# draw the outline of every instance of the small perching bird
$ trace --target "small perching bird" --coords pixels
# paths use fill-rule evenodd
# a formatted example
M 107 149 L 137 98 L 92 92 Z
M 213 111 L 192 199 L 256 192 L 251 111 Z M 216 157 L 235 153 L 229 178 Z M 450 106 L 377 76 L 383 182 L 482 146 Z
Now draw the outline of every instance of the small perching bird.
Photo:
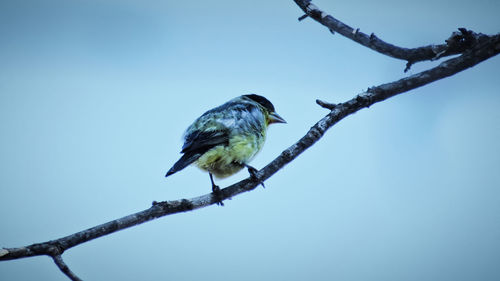
M 214 183 L 213 175 L 218 178 L 225 178 L 236 173 L 246 167 L 252 177 L 255 177 L 256 169 L 247 164 L 261 149 L 265 140 L 268 125 L 274 123 L 287 123 L 284 119 L 277 114 L 271 102 L 264 97 L 253 94 L 237 97 L 216 108 L 211 109 L 195 120 L 187 129 L 184 135 L 184 144 L 181 151 L 182 156 L 165 175 L 167 177 L 183 169 L 190 164 L 194 164 L 209 173 L 212 185 L 212 190 L 216 196 L 220 188 Z M 222 201 L 217 203 L 222 205 Z

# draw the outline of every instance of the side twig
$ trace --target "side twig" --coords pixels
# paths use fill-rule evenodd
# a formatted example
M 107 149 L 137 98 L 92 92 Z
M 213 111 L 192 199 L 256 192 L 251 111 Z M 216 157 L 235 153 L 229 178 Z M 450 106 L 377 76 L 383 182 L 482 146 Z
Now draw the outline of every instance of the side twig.
M 55 263 L 62 272 L 69 278 L 73 281 L 82 281 L 82 279 L 81 279 L 72 272 L 63 260 L 61 256 L 62 255 L 56 255 L 52 257 Z
M 322 107 L 327 109 L 332 110 L 338 105 L 336 104 L 334 104 L 318 99 L 317 98 L 316 103 Z

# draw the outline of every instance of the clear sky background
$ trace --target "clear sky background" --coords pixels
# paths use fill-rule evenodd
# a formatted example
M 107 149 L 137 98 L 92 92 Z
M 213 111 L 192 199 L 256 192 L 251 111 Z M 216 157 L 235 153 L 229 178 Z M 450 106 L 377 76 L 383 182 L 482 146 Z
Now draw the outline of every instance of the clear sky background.
M 265 147 L 251 164 L 260 169 L 299 138 L 328 111 L 315 104 L 317 98 L 336 103 L 346 101 L 370 86 L 390 82 L 433 66 L 438 62 L 416 64 L 409 73 L 403 73 L 405 63 L 374 52 L 328 30 L 312 20 L 296 21 L 303 14 L 293 1 L 237 1 L 9 0 L 0 2 L 0 247 L 15 247 L 57 238 L 148 208 L 153 201 L 189 198 L 211 192 L 209 176 L 192 166 L 165 180 L 164 174 L 178 158 L 184 130 L 201 113 L 241 94 L 256 93 L 268 97 L 289 124 L 271 126 Z M 500 56 L 459 74 L 387 100 L 344 119 L 310 149 L 267 181 L 265 189 L 260 188 L 225 202 L 225 207 L 212 206 L 189 213 L 169 216 L 80 245 L 62 255 L 73 270 L 85 280 L 408 280 L 500 280 L 500 91 L 498 87 Z M 344 22 L 399 46 L 413 47 L 442 42 L 460 26 L 488 34 L 500 32 L 499 0 L 459 1 L 446 0 L 431 1 L 320 1 L 314 3 Z M 67 280 L 48 257 L 38 257 L 0 263 L 0 280 Z M 222 188 L 249 176 L 245 171 L 218 183 Z

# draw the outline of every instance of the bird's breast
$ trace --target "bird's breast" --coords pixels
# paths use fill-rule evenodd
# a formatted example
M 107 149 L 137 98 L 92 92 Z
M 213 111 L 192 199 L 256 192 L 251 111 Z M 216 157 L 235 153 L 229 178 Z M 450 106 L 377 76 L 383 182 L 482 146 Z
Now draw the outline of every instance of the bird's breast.
M 239 134 L 230 137 L 228 145 L 220 145 L 213 148 L 206 152 L 196 161 L 196 165 L 201 169 L 209 172 L 220 178 L 225 178 L 241 170 L 244 166 L 244 164 L 249 162 L 261 149 L 265 140 L 265 134 Z

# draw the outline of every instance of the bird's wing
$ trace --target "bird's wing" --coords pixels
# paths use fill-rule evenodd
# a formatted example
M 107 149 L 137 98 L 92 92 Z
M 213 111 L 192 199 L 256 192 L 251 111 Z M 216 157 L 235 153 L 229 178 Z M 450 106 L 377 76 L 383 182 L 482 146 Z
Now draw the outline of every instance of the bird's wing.
M 228 130 L 214 130 L 210 131 L 195 131 L 186 136 L 185 142 L 182 148 L 181 153 L 189 154 L 194 153 L 198 154 L 202 154 L 214 147 L 220 145 L 227 145 L 229 142 L 229 134 Z
M 206 132 L 198 131 L 194 131 L 186 136 L 186 140 L 182 149 L 181 153 L 185 153 L 174 165 L 171 169 L 167 172 L 166 177 L 175 173 L 183 169 L 187 166 L 194 162 L 204 153 L 210 149 L 218 145 L 227 145 L 229 141 L 229 135 L 227 131 L 223 130 L 215 130 Z

